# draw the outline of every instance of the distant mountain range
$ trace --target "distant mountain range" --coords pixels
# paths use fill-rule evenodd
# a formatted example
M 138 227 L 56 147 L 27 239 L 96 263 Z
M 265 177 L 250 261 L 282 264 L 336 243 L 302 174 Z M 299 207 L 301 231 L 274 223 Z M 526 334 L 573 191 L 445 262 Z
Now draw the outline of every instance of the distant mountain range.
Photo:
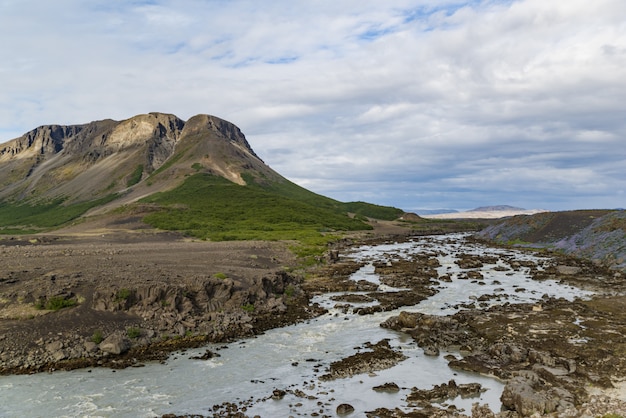
M 495 205 L 493 206 L 483 206 L 467 211 L 457 211 L 447 210 L 443 212 L 427 213 L 418 213 L 423 217 L 429 219 L 494 219 L 507 217 L 524 214 L 529 215 L 542 212 L 546 210 L 536 209 L 529 210 L 508 205 Z
M 483 206 L 467 211 L 470 212 L 482 212 L 513 211 L 525 211 L 527 210 L 523 208 L 506 205 L 497 205 L 493 206 Z

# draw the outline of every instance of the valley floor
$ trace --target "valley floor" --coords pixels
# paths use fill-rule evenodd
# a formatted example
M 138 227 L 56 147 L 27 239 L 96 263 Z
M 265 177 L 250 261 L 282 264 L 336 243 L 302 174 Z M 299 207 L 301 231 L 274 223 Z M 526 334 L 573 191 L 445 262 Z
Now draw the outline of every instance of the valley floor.
M 4 237 L 0 242 L 0 370 L 3 375 L 99 366 L 125 367 L 152 360 L 164 360 L 172 351 L 186 347 L 197 347 L 210 342 L 229 341 L 260 333 L 267 329 L 305 320 L 321 314 L 321 309 L 308 305 L 311 294 L 348 289 L 347 277 L 359 266 L 332 262 L 312 273 L 308 281 L 294 271 L 297 261 L 286 242 L 192 242 L 177 234 L 145 230 L 139 222 L 129 221 L 117 229 L 109 225 L 87 231 L 76 229 L 52 236 Z M 450 319 L 458 329 L 472 330 L 461 335 L 440 334 L 446 341 L 430 338 L 430 344 L 460 344 L 462 337 L 477 345 L 486 338 L 502 341 L 503 350 L 540 350 L 548 344 L 554 345 L 541 367 L 562 369 L 575 387 L 591 376 L 601 394 L 609 394 L 612 378 L 626 378 L 625 360 L 626 308 L 624 278 L 573 258 L 562 258 L 547 272 L 536 271 L 537 279 L 551 278 L 595 290 L 598 296 L 589 302 L 548 301 L 537 311 L 531 306 L 490 310 L 485 316 L 476 305 L 465 314 Z M 499 356 L 509 362 L 506 367 L 487 359 L 491 346 L 456 364 L 459 369 L 493 373 L 507 379 L 519 371 L 532 368 L 533 364 L 514 363 L 509 352 Z M 357 243 L 403 238 L 416 231 L 392 222 L 374 223 L 375 230 L 354 235 L 333 251 L 343 251 Z M 558 333 L 568 331 L 557 324 L 573 321 L 589 323 L 586 349 L 575 354 L 553 343 Z M 415 264 L 387 266 L 389 280 L 415 276 Z M 410 334 L 419 342 L 421 318 L 413 318 L 411 327 L 401 323 L 398 330 L 414 327 Z M 415 301 L 381 300 L 380 309 L 409 305 Z M 57 310 L 46 302 L 68 303 L 68 307 Z M 380 411 L 380 416 L 404 416 L 396 411 Z M 571 355 L 578 366 L 578 373 L 565 359 Z M 419 286 L 419 292 L 428 292 L 429 279 Z M 535 331 L 529 340 L 527 331 L 530 323 Z M 602 335 L 610 335 L 610 347 L 606 345 Z M 586 416 L 580 409 L 568 416 Z M 428 319 L 430 328 L 437 326 L 436 320 Z M 582 387 L 577 399 L 586 400 Z M 478 411 L 473 417 L 491 416 Z M 545 379 L 546 373 L 541 368 L 537 373 Z M 556 365 L 549 366 L 551 359 L 557 359 Z M 624 397 L 623 391 L 612 398 Z

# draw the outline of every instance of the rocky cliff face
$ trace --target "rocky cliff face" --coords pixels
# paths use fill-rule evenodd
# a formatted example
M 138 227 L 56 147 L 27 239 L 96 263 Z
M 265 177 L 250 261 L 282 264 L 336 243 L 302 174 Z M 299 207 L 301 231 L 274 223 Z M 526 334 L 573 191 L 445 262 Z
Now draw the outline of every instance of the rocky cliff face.
M 152 113 L 136 116 L 123 121 L 103 120 L 80 125 L 65 126 L 55 125 L 41 126 L 0 146 L 0 198 L 16 201 L 27 200 L 45 200 L 61 198 L 71 201 L 83 201 L 105 196 L 112 193 L 129 192 L 129 188 L 164 169 L 166 162 L 171 169 L 160 181 L 153 181 L 153 191 L 159 191 L 160 187 L 172 187 L 172 180 L 190 173 L 194 164 L 196 171 L 201 168 L 215 173 L 242 184 L 241 172 L 245 169 L 272 172 L 253 151 L 240 129 L 233 124 L 217 117 L 208 115 L 197 115 L 185 122 L 172 114 Z

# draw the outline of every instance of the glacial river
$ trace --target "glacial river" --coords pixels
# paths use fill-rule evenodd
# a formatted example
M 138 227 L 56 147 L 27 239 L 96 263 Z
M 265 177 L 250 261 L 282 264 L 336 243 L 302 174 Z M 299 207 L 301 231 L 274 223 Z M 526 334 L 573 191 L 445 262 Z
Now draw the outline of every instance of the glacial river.
M 473 402 L 487 404 L 495 411 L 499 410 L 503 384 L 496 379 L 449 369 L 443 351 L 439 357 L 427 357 L 408 335 L 381 328 L 379 324 L 402 310 L 441 315 L 455 313 L 457 304 L 472 303 L 482 294 L 509 295 L 503 302 L 518 303 L 540 300 L 545 294 L 570 299 L 589 296 L 587 292 L 552 281 L 532 281 L 526 268 L 513 270 L 508 263 L 512 260 L 528 260 L 542 266 L 547 260 L 520 252 L 487 247 L 465 241 L 464 235 L 416 237 L 412 242 L 360 247 L 354 250 L 349 256 L 367 263 L 351 278 L 380 283 L 373 266 L 374 261 L 396 259 L 418 252 L 437 253 L 441 266 L 437 268 L 439 275 L 450 274 L 452 281 L 438 284 L 438 293 L 416 305 L 395 311 L 362 316 L 334 309 L 329 294 L 313 300 L 330 309 L 329 313 L 308 322 L 269 331 L 260 336 L 226 345 L 216 345 L 172 355 L 165 364 L 148 364 L 144 367 L 121 370 L 99 369 L 0 377 L 0 417 L 153 417 L 168 413 L 213 415 L 213 406 L 227 401 L 247 404 L 246 416 L 283 417 L 313 414 L 334 416 L 337 405 L 349 402 L 355 409 L 353 416 L 364 416 L 364 412 L 382 407 L 403 409 L 411 387 L 426 389 L 453 379 L 458 383 L 478 382 L 487 390 L 478 397 L 466 399 L 459 398 L 446 402 L 469 411 Z M 321 383 L 317 378 L 325 373 L 330 363 L 354 354 L 367 342 L 375 343 L 387 337 L 392 347 L 400 349 L 408 358 L 389 370 Z M 454 262 L 460 252 L 498 256 L 499 262 L 482 266 L 483 283 L 456 278 L 462 270 Z M 372 387 L 393 381 L 402 389 L 397 393 L 377 393 Z M 221 355 L 208 360 L 194 360 L 189 357 L 202 355 L 207 348 Z M 278 401 L 270 398 L 274 389 L 287 390 L 286 396 Z M 395 291 L 382 285 L 381 289 Z

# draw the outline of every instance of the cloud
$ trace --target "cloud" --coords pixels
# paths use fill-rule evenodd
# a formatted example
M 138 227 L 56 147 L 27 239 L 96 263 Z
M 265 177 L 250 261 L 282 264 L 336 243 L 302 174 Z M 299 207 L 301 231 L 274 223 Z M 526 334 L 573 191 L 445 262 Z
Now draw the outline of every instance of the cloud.
M 0 140 L 9 140 L 38 125 L 52 123 L 71 124 L 106 118 L 122 119 L 151 111 L 163 111 L 187 118 L 198 113 L 212 113 L 238 124 L 257 153 L 279 173 L 313 190 L 341 200 L 365 200 L 406 208 L 463 208 L 500 203 L 551 209 L 625 206 L 626 120 L 623 116 L 626 91 L 623 69 L 626 65 L 626 3 L 619 0 L 548 2 L 540 0 L 497 1 L 373 0 L 317 1 L 297 4 L 283 0 L 262 3 L 249 0 L 162 0 L 119 2 L 63 0 L 53 3 L 39 0 L 0 3 L 0 46 L 4 57 L 0 67 Z

